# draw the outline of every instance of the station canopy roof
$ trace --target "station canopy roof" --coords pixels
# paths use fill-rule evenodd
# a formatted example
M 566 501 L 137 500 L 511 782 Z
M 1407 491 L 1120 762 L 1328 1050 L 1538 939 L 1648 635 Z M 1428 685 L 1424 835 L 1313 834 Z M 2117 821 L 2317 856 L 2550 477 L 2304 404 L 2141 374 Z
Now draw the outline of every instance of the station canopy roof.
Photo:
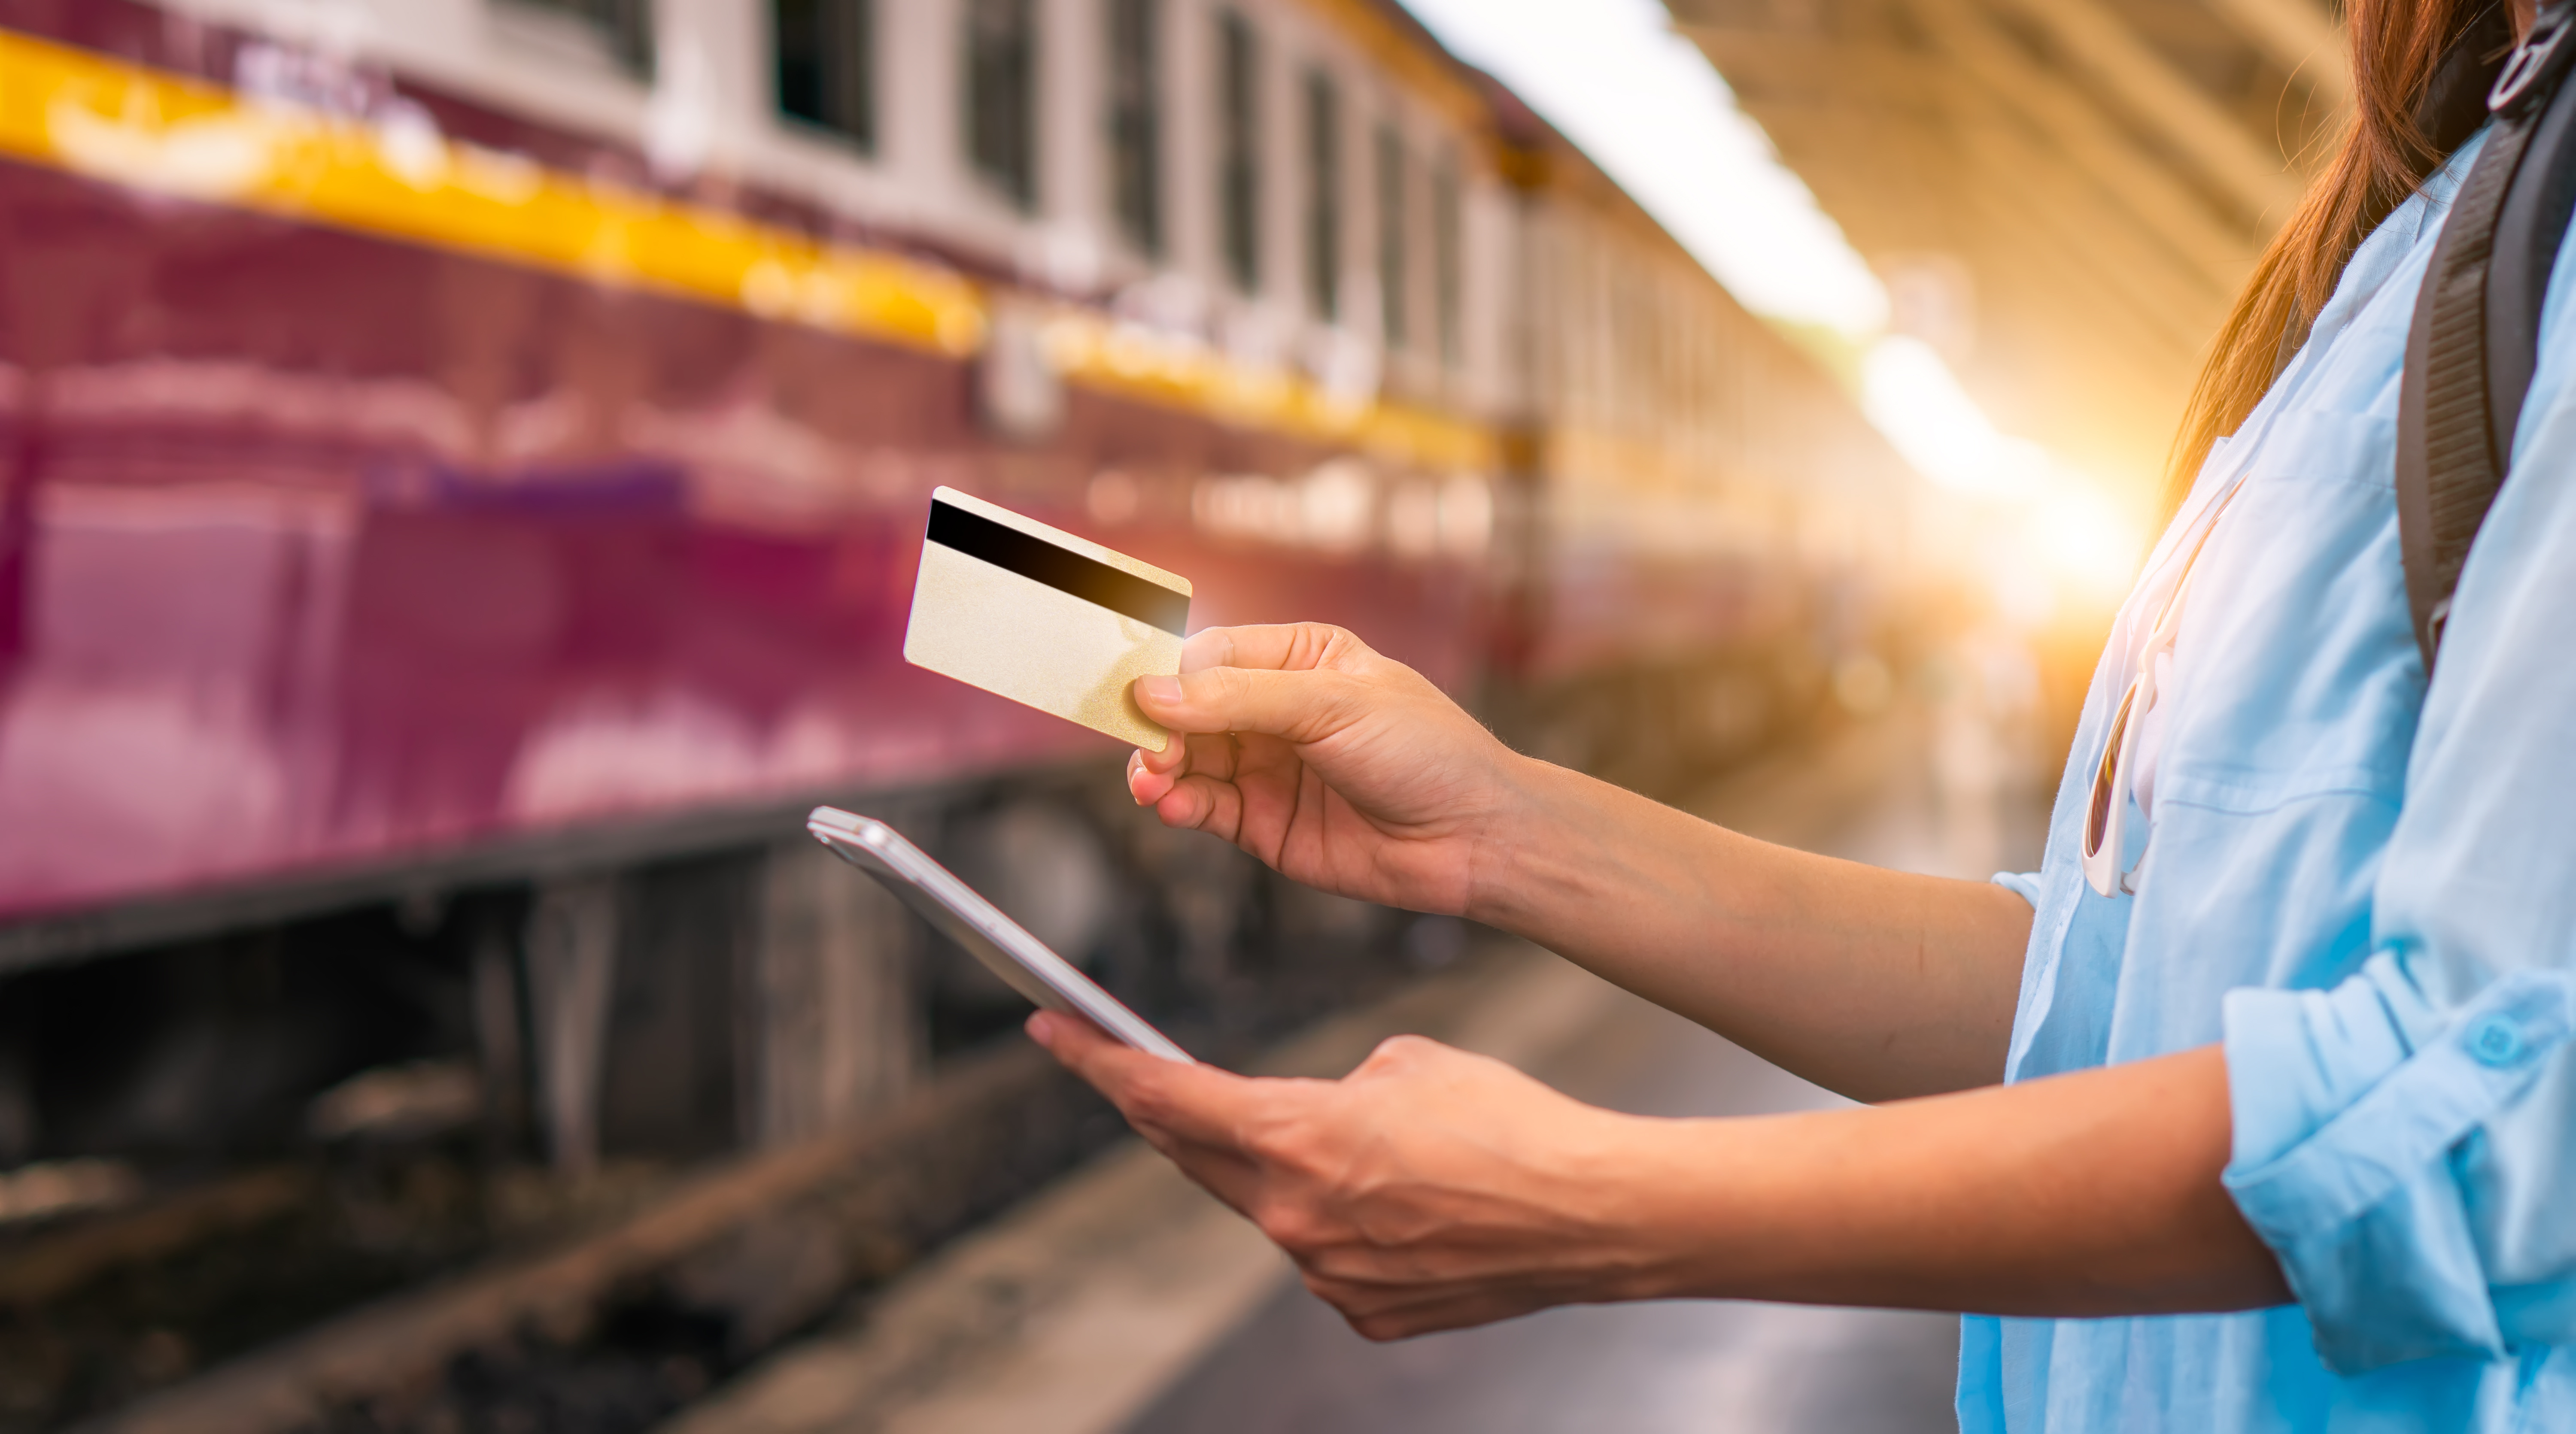
M 2156 487 L 2173 428 L 2210 337 L 2260 251 L 2342 132 L 2352 97 L 2341 26 L 2322 0 L 1665 0 L 1676 28 L 1701 49 L 1890 290 L 1894 326 L 1939 348 L 2001 429 L 2039 440 L 2069 462 L 2138 493 Z

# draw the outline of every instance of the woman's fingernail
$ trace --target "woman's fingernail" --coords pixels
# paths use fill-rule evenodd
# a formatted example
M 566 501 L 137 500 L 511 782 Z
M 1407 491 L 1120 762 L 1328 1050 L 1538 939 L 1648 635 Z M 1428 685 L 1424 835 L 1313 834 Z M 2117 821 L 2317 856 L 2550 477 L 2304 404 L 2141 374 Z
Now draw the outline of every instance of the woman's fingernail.
M 1025 1030 L 1030 1037 L 1043 1047 L 1051 1049 L 1055 1030 L 1054 1024 L 1048 1013 L 1041 1011 L 1032 1014 L 1025 1023 Z
M 1136 694 L 1140 701 L 1150 700 L 1158 704 L 1171 705 L 1179 703 L 1182 698 L 1182 685 L 1176 676 L 1157 675 L 1140 678 L 1136 685 Z

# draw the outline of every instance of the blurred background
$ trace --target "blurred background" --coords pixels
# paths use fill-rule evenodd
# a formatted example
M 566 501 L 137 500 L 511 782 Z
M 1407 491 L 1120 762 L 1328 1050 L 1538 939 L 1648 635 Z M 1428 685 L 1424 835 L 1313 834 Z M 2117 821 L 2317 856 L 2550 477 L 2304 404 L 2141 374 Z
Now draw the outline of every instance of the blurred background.
M 1106 740 L 903 664 L 899 647 L 931 488 L 962 487 L 1192 578 L 1192 625 L 1321 619 L 1424 671 L 1521 748 L 1775 840 L 1970 879 L 2031 864 L 2101 638 L 2156 525 L 2167 443 L 2207 335 L 2348 116 L 2347 57 L 2324 0 L 282 0 L 0 0 L 0 1430 L 1943 1429 L 1952 1331 L 1941 1317 L 1707 1305 L 1572 1311 L 1384 1350 L 1363 1345 L 1016 1036 L 1018 1000 L 801 835 L 818 800 L 886 816 L 1186 1045 L 1232 1066 L 1331 1073 L 1400 1028 L 1496 1052 L 1591 1100 L 1674 1115 L 1798 1108 L 1832 1099 L 1493 932 L 1315 895 L 1131 809 Z

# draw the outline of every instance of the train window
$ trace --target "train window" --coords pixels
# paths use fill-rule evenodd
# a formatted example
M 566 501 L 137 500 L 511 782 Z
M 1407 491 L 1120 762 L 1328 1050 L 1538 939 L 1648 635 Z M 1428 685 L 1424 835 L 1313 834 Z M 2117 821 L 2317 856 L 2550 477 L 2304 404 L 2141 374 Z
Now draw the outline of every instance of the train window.
M 1408 320 L 1409 288 L 1407 228 L 1408 170 L 1402 134 L 1392 123 L 1380 124 L 1376 137 L 1376 156 L 1378 256 L 1383 336 L 1389 349 L 1403 349 L 1410 341 Z
M 1338 86 L 1327 72 L 1317 69 L 1308 71 L 1305 84 L 1305 146 L 1307 162 L 1306 250 L 1307 296 L 1314 314 L 1328 321 L 1338 320 L 1341 252 L 1341 154 Z
M 652 0 L 507 0 L 507 8 L 550 20 L 568 22 L 611 60 L 638 78 L 650 78 L 653 70 Z
M 1434 298 L 1436 338 L 1442 361 L 1453 369 L 1463 364 L 1462 302 L 1462 223 L 1460 179 L 1455 159 L 1444 155 L 1435 166 L 1432 182 L 1432 229 Z
M 1253 28 L 1242 14 L 1229 10 L 1220 14 L 1218 31 L 1219 133 L 1219 190 L 1221 239 L 1224 264 L 1236 289 L 1249 295 L 1260 287 L 1260 149 L 1258 55 Z
M 855 143 L 863 152 L 874 153 L 877 143 L 876 21 L 874 0 L 772 0 L 775 58 L 776 105 L 782 115 L 833 131 Z
M 1108 115 L 1113 210 L 1121 233 L 1132 247 L 1148 257 L 1159 257 L 1163 247 L 1161 179 L 1161 110 L 1158 84 L 1159 0 L 1108 0 Z
M 1035 105 L 1037 35 L 1033 0 L 966 0 L 966 154 L 975 173 L 1021 210 L 1033 210 L 1037 199 Z

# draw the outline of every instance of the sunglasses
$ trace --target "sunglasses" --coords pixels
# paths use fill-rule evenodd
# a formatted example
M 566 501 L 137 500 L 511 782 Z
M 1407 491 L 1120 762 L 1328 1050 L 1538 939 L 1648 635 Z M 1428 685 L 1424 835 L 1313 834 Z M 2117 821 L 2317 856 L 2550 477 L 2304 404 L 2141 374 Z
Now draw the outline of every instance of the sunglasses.
M 2228 490 L 2209 512 L 2184 564 L 2182 573 L 2157 615 L 2140 652 L 2135 669 L 2116 712 L 2093 778 L 2081 849 L 2083 871 L 2089 885 L 2105 897 L 2131 892 L 2134 867 L 2123 860 L 2133 772 L 2136 768 L 2145 718 L 2157 701 L 2160 661 L 2172 654 L 2186 595 L 2196 572 L 2197 561 L 2223 513 L 2242 484 Z

